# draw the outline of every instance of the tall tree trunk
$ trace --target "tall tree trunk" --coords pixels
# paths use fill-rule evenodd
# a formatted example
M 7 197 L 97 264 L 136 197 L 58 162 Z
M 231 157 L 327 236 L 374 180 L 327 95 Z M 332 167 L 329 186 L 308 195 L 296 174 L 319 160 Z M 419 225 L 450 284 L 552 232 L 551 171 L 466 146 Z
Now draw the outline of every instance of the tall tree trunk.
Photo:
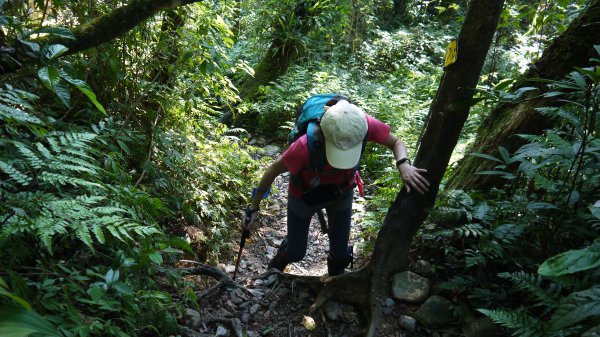
M 579 18 L 573 21 L 565 32 L 553 40 L 543 53 L 542 57 L 525 73 L 524 78 L 514 86 L 514 90 L 524 87 L 537 87 L 538 90 L 526 93 L 518 103 L 502 103 L 495 107 L 479 128 L 475 140 L 465 153 L 483 153 L 496 156 L 498 146 L 503 146 L 512 153 L 525 143 L 522 139 L 513 135 L 520 134 L 539 134 L 553 125 L 554 121 L 547 117 L 540 114 L 536 109 L 542 107 L 562 105 L 564 103 L 554 98 L 543 97 L 542 94 L 548 90 L 543 83 L 530 81 L 535 78 L 541 78 L 557 80 L 564 78 L 576 66 L 583 67 L 589 65 L 590 58 L 597 56 L 594 46 L 600 44 L 600 0 L 593 0 Z M 451 189 L 474 189 L 485 190 L 494 186 L 498 186 L 505 182 L 499 176 L 479 175 L 475 173 L 486 170 L 493 170 L 495 163 L 478 157 L 466 156 L 458 162 L 456 169 L 450 178 L 446 188 Z
M 374 254 L 368 267 L 372 269 L 371 284 L 371 322 L 369 331 L 375 331 L 378 327 L 380 306 L 388 291 L 391 274 L 407 268 L 410 244 L 413 236 L 426 217 L 426 209 L 433 205 L 438 192 L 440 183 L 469 112 L 469 108 L 460 103 L 472 98 L 487 54 L 502 11 L 504 1 L 472 0 L 470 4 L 458 38 L 459 53 L 457 61 L 446 71 L 430 108 L 428 121 L 415 160 L 415 166 L 427 169 L 426 177 L 430 183 L 430 191 L 424 195 L 407 194 L 404 189 L 399 193 L 389 210 L 377 239 Z

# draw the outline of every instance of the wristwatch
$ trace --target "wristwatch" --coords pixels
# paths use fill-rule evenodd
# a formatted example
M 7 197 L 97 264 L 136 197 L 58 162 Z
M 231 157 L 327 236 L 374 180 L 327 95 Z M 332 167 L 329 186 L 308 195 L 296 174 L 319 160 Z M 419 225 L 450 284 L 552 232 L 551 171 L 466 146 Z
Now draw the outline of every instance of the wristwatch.
M 409 159 L 405 157 L 405 158 L 398 159 L 396 162 L 396 167 L 397 167 L 405 163 L 406 162 L 408 162 L 410 166 L 411 164 L 411 163 Z

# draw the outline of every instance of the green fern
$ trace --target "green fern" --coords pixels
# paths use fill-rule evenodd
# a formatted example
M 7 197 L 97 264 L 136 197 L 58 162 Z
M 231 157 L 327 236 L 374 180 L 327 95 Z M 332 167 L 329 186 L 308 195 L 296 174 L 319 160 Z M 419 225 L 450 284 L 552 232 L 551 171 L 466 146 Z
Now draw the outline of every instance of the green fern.
M 522 311 L 518 311 L 478 309 L 478 311 L 489 317 L 493 321 L 498 324 L 513 330 L 512 336 L 527 337 L 549 337 L 543 327 L 543 322 Z
M 521 271 L 520 272 L 510 273 L 502 273 L 498 274 L 499 277 L 507 279 L 511 281 L 516 285 L 515 290 L 523 290 L 535 296 L 539 301 L 538 305 L 546 307 L 546 312 L 553 310 L 557 307 L 561 292 L 563 288 L 558 284 L 553 282 L 549 284 L 547 289 L 543 288 L 542 283 L 542 277 L 539 275 L 531 274 Z
M 33 178 L 26 174 L 22 172 L 18 169 L 11 163 L 0 160 L 0 170 L 7 174 L 8 176 L 16 182 L 24 186 L 27 186 L 33 179 Z

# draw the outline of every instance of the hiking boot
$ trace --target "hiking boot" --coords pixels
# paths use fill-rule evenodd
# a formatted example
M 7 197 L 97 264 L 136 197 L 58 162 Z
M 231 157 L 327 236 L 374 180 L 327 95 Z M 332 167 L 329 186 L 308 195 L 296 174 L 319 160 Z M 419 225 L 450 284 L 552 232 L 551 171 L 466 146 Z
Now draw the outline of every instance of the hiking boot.
M 337 258 L 329 254 L 327 259 L 328 269 L 328 275 L 333 276 L 339 275 L 345 273 L 345 268 L 353 264 L 353 246 L 348 246 L 348 255 L 342 258 Z
M 287 238 L 282 241 L 282 242 L 275 256 L 271 260 L 268 264 L 268 269 L 270 269 L 274 268 L 282 272 L 283 272 L 287 265 L 291 262 L 288 257 L 287 252 L 286 254 L 285 249 L 287 246 Z

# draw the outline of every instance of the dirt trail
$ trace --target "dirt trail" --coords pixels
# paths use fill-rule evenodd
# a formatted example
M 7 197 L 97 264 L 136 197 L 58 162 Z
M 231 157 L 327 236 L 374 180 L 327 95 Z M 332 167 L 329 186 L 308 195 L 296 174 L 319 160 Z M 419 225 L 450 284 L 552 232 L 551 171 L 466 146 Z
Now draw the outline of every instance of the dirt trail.
M 243 251 L 236 281 L 241 287 L 212 293 L 200 299 L 200 310 L 188 310 L 185 317 L 185 325 L 190 328 L 184 335 L 198 337 L 218 336 L 253 337 L 263 336 L 284 337 L 349 337 L 360 336 L 362 331 L 356 310 L 349 305 L 330 301 L 314 312 L 308 312 L 317 295 L 288 280 L 283 280 L 274 275 L 267 276 L 267 263 L 276 254 L 277 248 L 286 235 L 287 220 L 286 216 L 287 206 L 288 173 L 276 178 L 270 196 L 262 202 L 259 218 L 251 230 L 251 237 L 247 241 Z M 326 261 L 329 243 L 327 235 L 321 232 L 316 214 L 311 221 L 306 257 L 302 261 L 289 265 L 286 269 L 287 274 L 319 276 L 328 274 Z M 396 305 L 390 298 L 384 310 L 389 318 L 385 335 L 391 337 L 411 336 L 404 333 L 397 326 L 397 319 L 406 308 Z M 364 199 L 355 196 L 355 200 L 350 242 L 354 247 L 355 256 L 359 255 L 360 241 L 357 234 L 360 227 L 355 224 L 356 219 L 364 210 Z M 232 249 L 229 253 L 230 258 L 220 267 L 232 277 L 240 241 L 232 242 Z M 302 324 L 304 316 L 310 316 L 316 322 L 314 330 L 309 330 Z M 360 267 L 355 263 L 354 269 Z

